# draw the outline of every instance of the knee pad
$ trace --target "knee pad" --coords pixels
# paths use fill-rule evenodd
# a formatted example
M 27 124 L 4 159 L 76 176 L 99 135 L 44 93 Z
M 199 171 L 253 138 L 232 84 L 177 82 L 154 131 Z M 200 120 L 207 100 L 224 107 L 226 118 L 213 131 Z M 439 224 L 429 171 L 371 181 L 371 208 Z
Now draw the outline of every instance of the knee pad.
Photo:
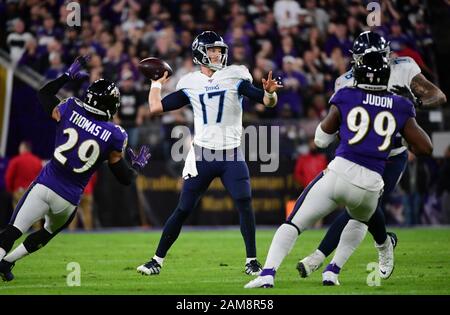
M 5 230 L 0 233 L 0 247 L 4 249 L 7 254 L 11 249 L 13 247 L 14 243 L 17 239 L 21 237 L 22 233 L 19 229 L 14 226 L 10 224 L 10 225 L 7 226 Z
M 44 229 L 40 229 L 40 230 L 31 234 L 27 237 L 23 243 L 24 246 L 29 253 L 31 253 L 43 247 L 50 241 L 53 236 L 54 235 Z

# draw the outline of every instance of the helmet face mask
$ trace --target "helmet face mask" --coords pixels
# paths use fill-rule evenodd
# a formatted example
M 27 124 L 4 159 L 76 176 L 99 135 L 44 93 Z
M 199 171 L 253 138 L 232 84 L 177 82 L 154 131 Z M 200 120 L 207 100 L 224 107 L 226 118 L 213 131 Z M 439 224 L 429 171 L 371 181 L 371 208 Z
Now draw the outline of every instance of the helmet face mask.
M 377 51 L 368 53 L 363 56 L 360 61 L 354 63 L 353 68 L 353 72 L 355 80 L 355 86 L 362 89 L 372 91 L 380 91 L 387 90 L 390 73 L 390 67 L 388 59 L 380 52 Z
M 120 106 L 120 94 L 119 90 L 116 85 L 112 82 L 108 80 L 103 79 L 99 79 L 92 83 L 86 91 L 86 95 L 83 106 L 85 110 L 96 116 L 99 120 L 110 120 L 114 115 L 117 111 Z
M 214 32 L 210 31 L 205 31 L 196 37 L 192 45 L 193 61 L 195 64 L 202 65 L 210 69 L 215 71 L 220 70 L 226 67 L 227 63 L 228 53 L 228 47 L 221 37 Z M 208 48 L 220 47 L 221 51 L 220 63 L 213 63 L 208 55 Z

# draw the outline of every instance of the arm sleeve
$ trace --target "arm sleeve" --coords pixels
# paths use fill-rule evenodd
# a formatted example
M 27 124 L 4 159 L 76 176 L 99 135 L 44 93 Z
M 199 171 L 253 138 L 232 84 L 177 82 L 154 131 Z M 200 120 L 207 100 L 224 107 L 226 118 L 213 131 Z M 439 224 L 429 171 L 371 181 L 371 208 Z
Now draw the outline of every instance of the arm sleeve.
M 246 96 L 252 100 L 259 103 L 263 103 L 264 94 L 263 90 L 256 87 L 249 81 L 245 80 L 241 80 L 239 84 L 238 89 L 238 94 Z
M 119 182 L 124 185 L 129 185 L 137 178 L 137 174 L 136 170 L 129 166 L 127 162 L 122 158 L 117 162 L 113 164 L 109 164 L 109 166 L 112 172 Z
M 63 75 L 54 80 L 49 82 L 41 88 L 38 92 L 38 98 L 46 113 L 47 113 L 51 116 L 54 108 L 61 102 L 56 95 L 59 90 L 63 87 L 63 85 L 69 81 L 69 77 L 65 74 Z
M 161 102 L 162 102 L 163 111 L 165 112 L 175 110 L 180 108 L 186 105 L 190 104 L 190 102 L 189 98 L 183 90 L 179 90 L 175 92 L 170 94 L 163 98 Z

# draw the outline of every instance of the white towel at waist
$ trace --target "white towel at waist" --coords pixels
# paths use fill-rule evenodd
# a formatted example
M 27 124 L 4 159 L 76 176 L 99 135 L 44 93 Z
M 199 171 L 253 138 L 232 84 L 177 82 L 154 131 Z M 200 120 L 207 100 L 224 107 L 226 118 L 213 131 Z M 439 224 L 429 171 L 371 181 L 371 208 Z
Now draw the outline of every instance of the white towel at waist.
M 182 174 L 183 179 L 187 179 L 193 177 L 197 177 L 198 173 L 196 165 L 196 158 L 195 151 L 192 143 L 191 146 L 185 161 L 185 164 L 183 169 Z

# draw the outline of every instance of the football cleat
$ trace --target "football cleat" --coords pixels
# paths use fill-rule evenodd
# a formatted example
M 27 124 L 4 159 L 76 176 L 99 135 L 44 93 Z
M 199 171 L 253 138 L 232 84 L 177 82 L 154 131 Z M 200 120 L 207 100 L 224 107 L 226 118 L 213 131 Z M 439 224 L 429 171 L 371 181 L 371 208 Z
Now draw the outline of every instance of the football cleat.
M 150 261 L 144 264 L 137 267 L 137 271 L 143 275 L 157 275 L 159 274 L 162 267 L 161 266 L 156 260 L 152 258 Z
M 397 235 L 393 232 L 387 232 L 387 234 L 390 238 L 394 249 L 396 248 L 398 241 Z
M 325 257 L 323 254 L 321 255 L 316 252 L 318 251 L 315 251 L 315 252 L 301 260 L 297 265 L 297 269 L 299 273 L 300 277 L 304 278 L 308 277 L 311 273 L 319 269 L 322 265 Z
M 340 285 L 339 281 L 338 280 L 338 274 L 335 273 L 331 271 L 326 271 L 322 273 L 323 283 L 324 286 L 336 286 Z
M 386 240 L 384 244 L 380 245 L 375 243 L 375 247 L 377 248 L 379 256 L 379 274 L 382 279 L 388 279 L 391 275 L 394 269 L 394 249 L 397 243 L 397 238 L 395 234 L 390 231 Z
M 0 263 L 0 277 L 1 277 L 3 281 L 7 281 L 8 282 L 13 280 L 14 278 L 14 276 L 12 272 L 11 271 L 15 264 L 13 263 L 8 262 L 4 260 L 1 260 Z
M 247 275 L 250 275 L 257 276 L 261 273 L 262 269 L 262 265 L 259 263 L 257 259 L 255 259 L 245 264 L 245 270 L 244 270 Z
M 244 288 L 248 289 L 249 288 L 273 288 L 274 284 L 274 277 L 270 275 L 266 275 L 268 276 L 259 276 L 245 285 Z

